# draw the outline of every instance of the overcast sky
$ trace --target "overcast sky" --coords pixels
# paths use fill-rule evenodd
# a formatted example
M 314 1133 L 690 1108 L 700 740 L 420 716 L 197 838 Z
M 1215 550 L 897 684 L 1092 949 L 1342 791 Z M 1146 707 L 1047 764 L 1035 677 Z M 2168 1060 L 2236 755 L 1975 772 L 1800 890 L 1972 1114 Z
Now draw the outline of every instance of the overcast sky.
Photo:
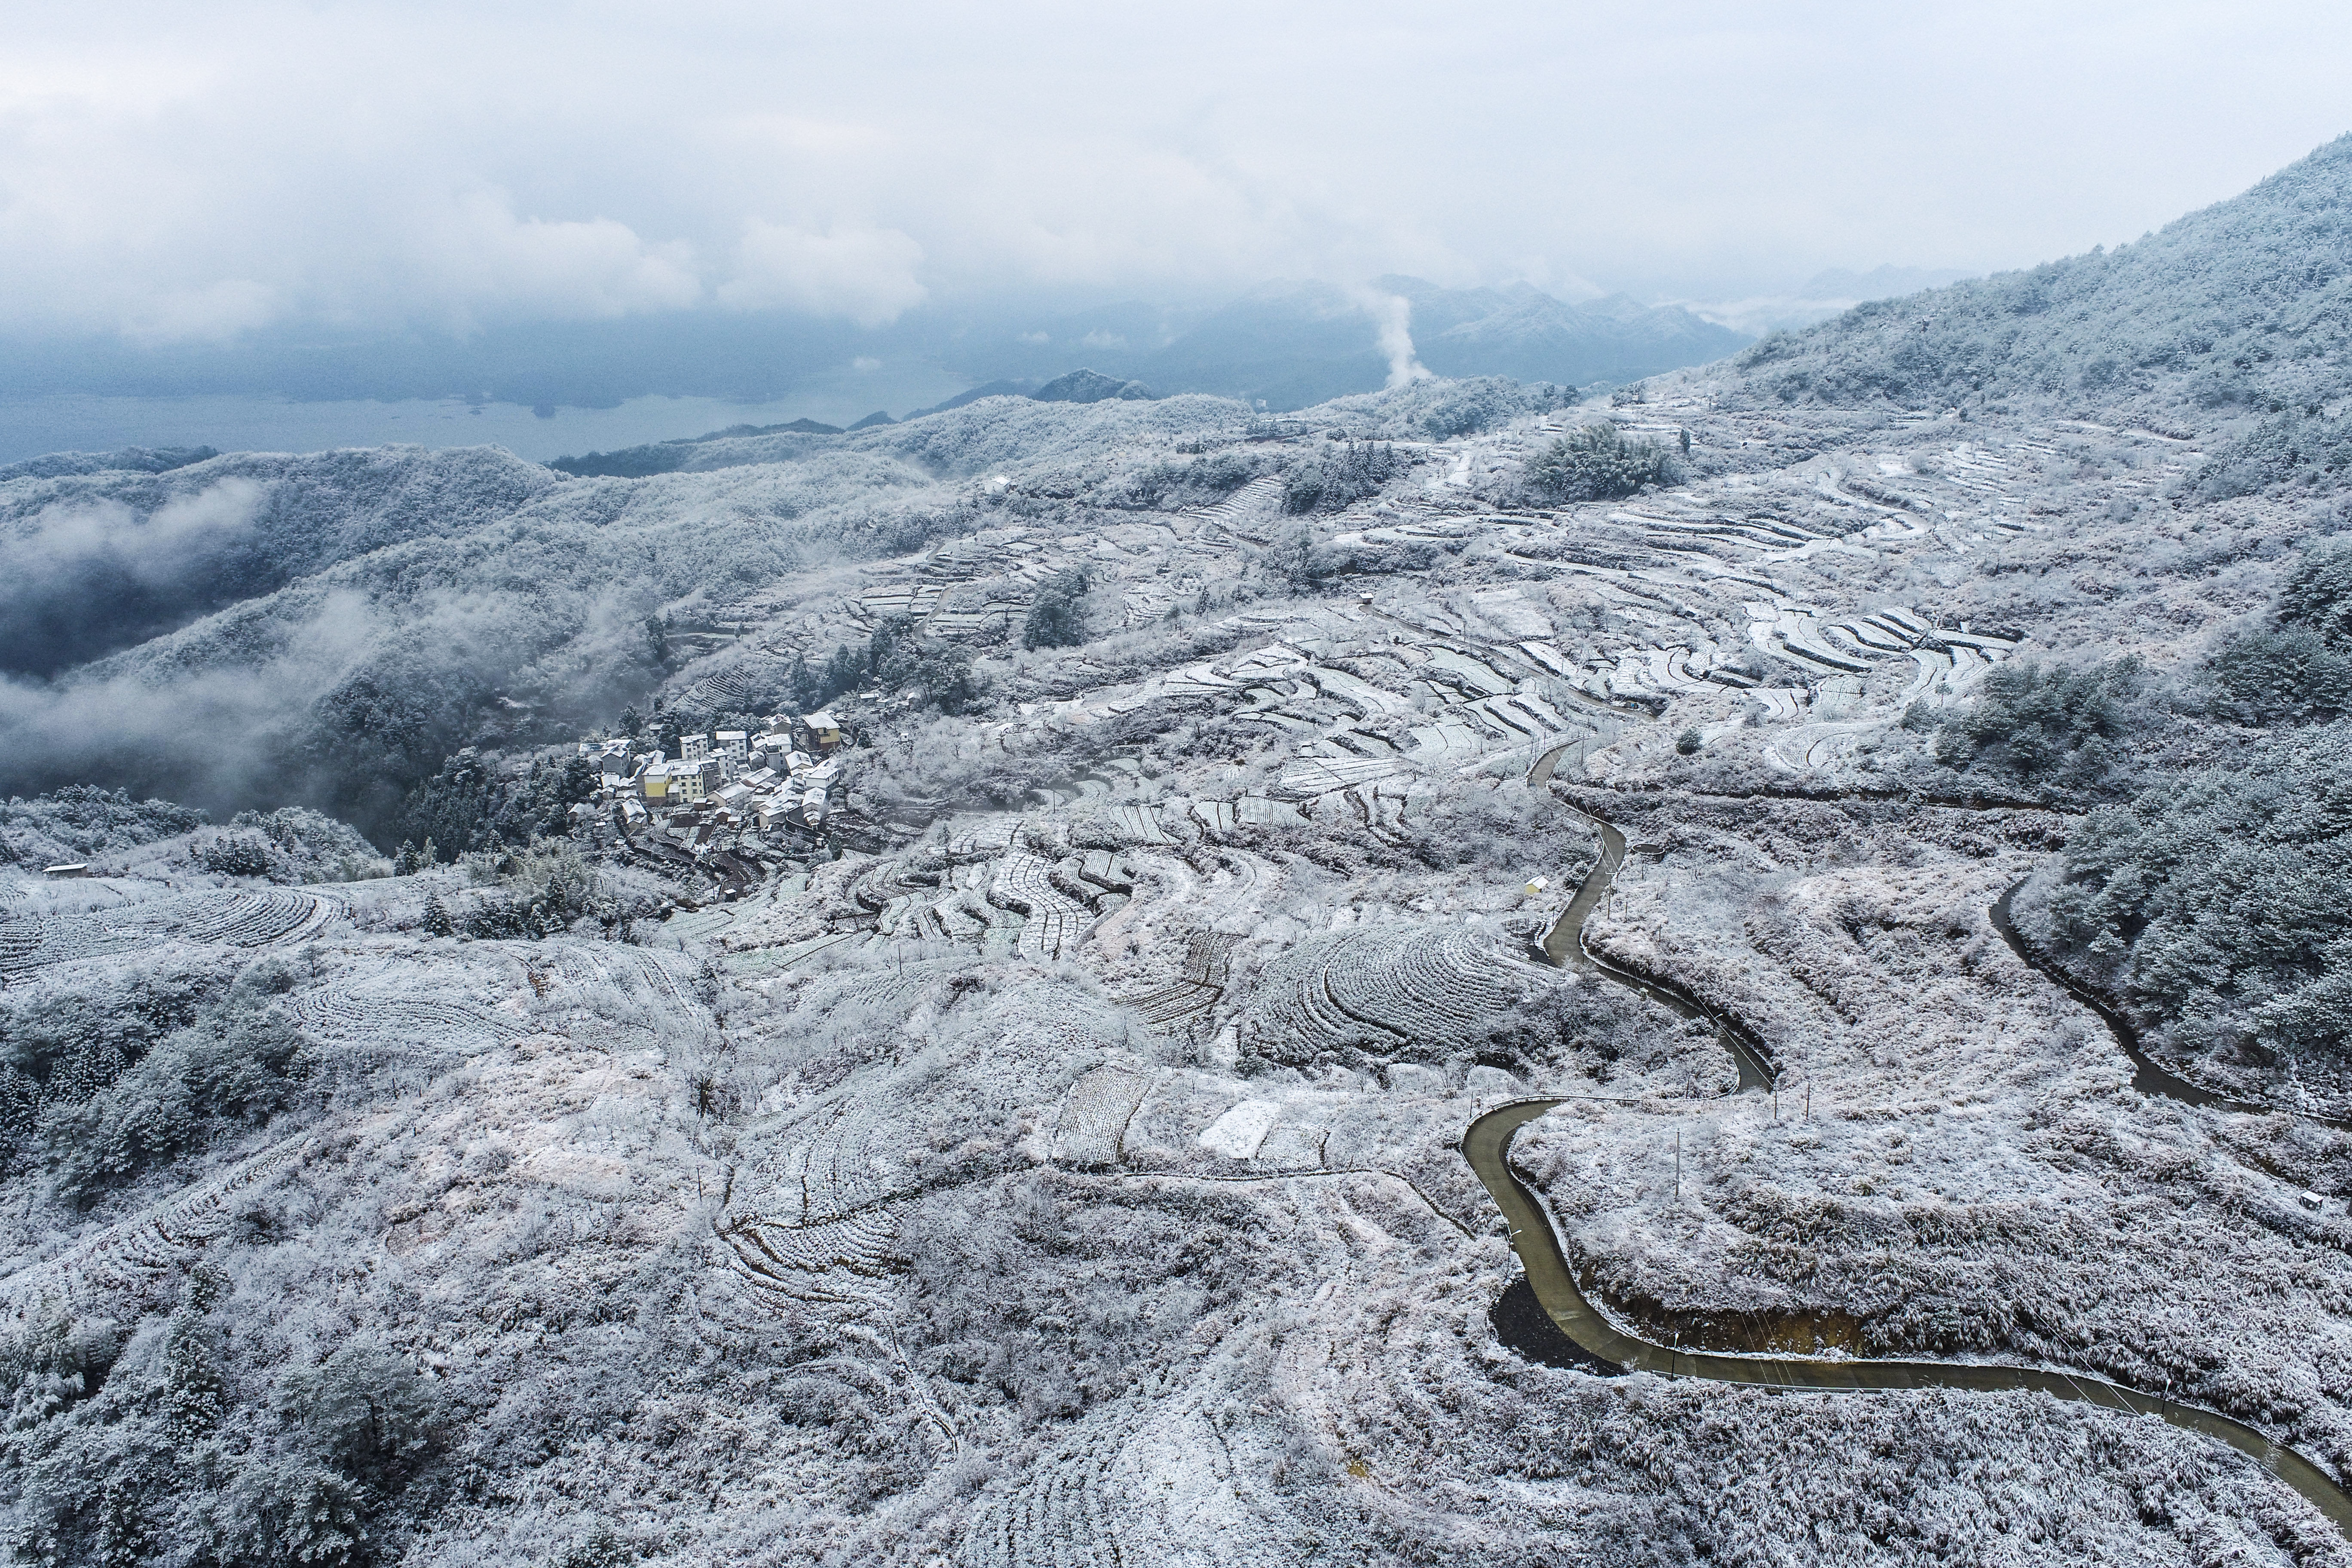
M 520 320 L 788 308 L 878 324 L 920 302 L 1029 289 L 1167 298 L 1310 275 L 1345 282 L 1395 269 L 1458 284 L 1524 279 L 1565 293 L 1619 287 L 1713 300 L 1770 290 L 1829 266 L 2011 267 L 2124 239 L 2239 190 L 2352 126 L 2352 12 L 2324 4 L 1793 4 L 1201 5 L 479 4 L 19 4 L 0 61 L 0 332 L 117 332 L 142 342 L 217 341 L 262 325 L 456 330 Z

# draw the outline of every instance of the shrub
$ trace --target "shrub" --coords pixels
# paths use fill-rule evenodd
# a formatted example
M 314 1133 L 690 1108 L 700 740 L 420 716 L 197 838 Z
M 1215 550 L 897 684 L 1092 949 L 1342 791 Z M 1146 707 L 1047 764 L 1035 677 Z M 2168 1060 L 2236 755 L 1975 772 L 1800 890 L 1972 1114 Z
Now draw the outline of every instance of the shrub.
M 2283 623 L 2311 630 L 2324 639 L 2328 647 L 2339 650 L 2352 649 L 2352 540 L 2334 539 L 2312 546 L 2294 569 L 2278 595 L 2275 614 Z
M 1062 571 L 1041 586 L 1024 620 L 1022 639 L 1024 649 L 1076 646 L 1087 640 L 1081 601 L 1089 583 L 1083 569 Z
M 220 875 L 247 877 L 267 876 L 271 868 L 271 858 L 268 846 L 257 838 L 247 835 L 220 837 L 200 847 L 195 853 L 195 858 L 204 868 Z
M 489 765 L 477 749 L 468 746 L 446 761 L 439 771 L 412 792 L 394 817 L 391 832 L 404 841 L 423 844 L 452 860 L 467 852 L 504 844 L 525 845 L 536 837 L 565 834 L 571 827 L 570 806 L 593 798 L 598 786 L 597 770 L 587 759 L 576 756 L 558 762 L 541 758 L 521 776 L 493 777 Z
M 867 661 L 873 679 L 886 691 L 912 697 L 919 704 L 952 715 L 965 712 L 983 695 L 983 684 L 974 670 L 971 651 L 956 644 L 923 637 L 910 618 L 896 616 L 878 625 L 868 640 Z
M 471 881 L 498 888 L 499 894 L 470 910 L 465 922 L 467 934 L 481 938 L 514 937 L 540 938 L 562 932 L 582 918 L 591 916 L 618 917 L 615 904 L 603 897 L 599 879 L 572 840 L 534 839 L 525 849 L 469 854 L 464 862 Z M 435 910 L 427 905 L 427 930 L 435 923 Z M 445 909 L 438 917 L 444 924 L 450 920 Z
M 435 1390 L 407 1359 L 382 1344 L 362 1342 L 341 1346 L 317 1366 L 297 1366 L 278 1378 L 272 1401 L 281 1419 L 302 1432 L 312 1453 L 342 1477 L 382 1492 L 396 1489 L 429 1450 L 439 1407 Z
M 2352 657 L 2329 646 L 2326 638 L 2305 627 L 2272 627 L 2233 637 L 2216 652 L 2206 671 L 2210 685 L 2210 708 L 2217 718 L 2259 725 L 2336 717 L 2352 708 Z
M 2266 625 L 2228 639 L 2206 666 L 2209 707 L 2219 718 L 2258 725 L 2330 719 L 2352 710 L 2352 541 L 2334 540 L 2312 547 L 2290 573 L 2274 601 Z
M 2114 763 L 2113 742 L 2126 730 L 2126 705 L 2140 683 L 2140 665 L 2128 656 L 2096 668 L 2076 671 L 2019 661 L 2002 665 L 1987 675 L 1981 697 L 1966 714 L 1944 722 L 1935 745 L 1937 761 L 1956 770 L 1985 769 L 2024 780 L 2050 780 L 2083 788 L 2097 783 Z
M 1294 593 L 1310 592 L 1342 569 L 1342 557 L 1329 546 L 1318 541 L 1310 529 L 1299 521 L 1286 524 L 1276 534 L 1267 553 L 1266 562 L 1284 580 Z
M 54 1167 L 59 1197 L 81 1205 L 170 1161 L 208 1146 L 235 1129 L 261 1123 L 293 1100 L 308 1070 L 298 1026 L 279 1000 L 291 977 L 279 963 L 266 960 L 247 970 L 219 1002 L 206 1007 L 191 1024 L 115 1071 L 100 1086 L 73 1086 L 53 1076 L 40 1117 L 40 1136 Z
M 109 791 L 91 785 L 71 785 L 33 798 L 0 800 L 0 860 L 35 865 L 76 858 L 142 845 L 196 828 L 205 822 L 205 813 L 159 800 L 132 801 L 124 790 Z
M 2159 1016 L 2177 1043 L 2189 1049 L 2256 1043 L 2289 1052 L 2352 1058 L 2352 883 L 2339 870 L 2352 841 L 2352 725 L 2338 723 L 2263 744 L 2241 769 L 2218 768 L 2159 782 L 2126 806 L 2094 812 L 2069 839 L 2062 883 L 2049 896 L 2052 942 L 2116 974 L 2131 998 Z
M 1419 416 L 1420 430 L 1430 439 L 1441 441 L 1486 430 L 1526 412 L 1541 412 L 1572 399 L 1572 390 L 1538 384 L 1525 386 L 1503 377 L 1488 376 L 1433 384 L 1433 401 Z
M 2268 418 L 2217 452 L 2198 482 L 2198 491 L 2208 498 L 2221 499 L 2257 492 L 2278 485 L 2297 484 L 2330 490 L 2342 485 L 2352 469 L 2352 424 L 2292 411 Z
M 811 664 L 804 654 L 796 654 L 785 675 L 784 683 L 789 700 L 798 711 L 808 712 L 823 709 L 838 697 L 861 686 L 870 672 L 870 659 L 845 647 L 837 647 L 831 655 L 815 664 Z
M 1129 474 L 1108 488 L 1104 496 L 1105 505 L 1171 510 L 1218 500 L 1257 476 L 1258 465 L 1251 457 L 1227 452 L 1212 455 L 1192 463 L 1157 463 Z
M 1532 494 L 1558 502 L 1615 499 L 1633 495 L 1647 485 L 1670 483 L 1680 474 L 1680 465 L 1670 449 L 1650 443 L 1628 441 L 1612 425 L 1594 424 L 1584 426 L 1541 450 L 1526 464 L 1525 484 Z
M 1323 510 L 1338 510 L 1376 493 L 1394 476 L 1400 466 L 1392 448 L 1385 444 L 1349 443 L 1338 454 L 1310 461 L 1293 472 L 1286 484 L 1284 500 L 1285 510 L 1295 514 Z

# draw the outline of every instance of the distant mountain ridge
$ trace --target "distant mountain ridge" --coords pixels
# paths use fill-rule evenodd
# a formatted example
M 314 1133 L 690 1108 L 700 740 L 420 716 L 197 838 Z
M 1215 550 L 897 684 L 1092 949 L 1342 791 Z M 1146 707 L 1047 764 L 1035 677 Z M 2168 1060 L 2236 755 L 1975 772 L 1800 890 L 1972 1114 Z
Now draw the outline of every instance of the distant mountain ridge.
M 1749 336 L 1710 322 L 1679 306 L 1652 308 L 1622 293 L 1580 304 L 1566 303 L 1527 284 L 1452 290 L 1413 277 L 1392 274 L 1357 292 L 1318 282 L 1271 284 L 1181 326 L 1152 307 L 1129 303 L 1051 324 L 1048 330 L 970 351 L 967 367 L 1004 364 L 1033 374 L 996 374 L 957 395 L 902 416 L 907 421 L 952 411 L 993 395 L 1082 404 L 1192 393 L 1228 397 L 1272 411 L 1287 411 L 1383 388 L 1395 368 L 1372 310 L 1391 298 L 1405 300 L 1413 354 L 1427 372 L 1461 380 L 1494 375 L 1573 387 L 1622 384 L 1722 358 L 1754 342 Z M 550 467 L 578 477 L 639 478 L 698 467 L 697 447 L 717 439 L 783 434 L 839 436 L 841 429 L 803 419 L 787 426 L 744 426 L 617 450 L 554 458 Z M 1063 356 L 1085 356 L 1075 368 Z
M 1013 341 L 979 345 L 961 357 L 966 372 L 1009 381 L 1008 369 L 1041 379 L 1066 367 L 1072 357 L 1108 374 L 1140 380 L 1161 392 L 1208 392 L 1284 411 L 1381 387 L 1393 369 L 1374 313 L 1386 298 L 1402 299 L 1410 309 L 1407 328 L 1419 363 L 1436 374 L 1461 377 L 1496 375 L 1579 386 L 1601 380 L 1614 384 L 1724 357 L 1753 341 L 1750 335 L 1712 323 L 1679 306 L 1652 307 L 1622 294 L 1580 304 L 1559 300 L 1526 283 L 1454 290 L 1412 276 L 1390 275 L 1358 291 L 1315 281 L 1267 284 L 1201 316 L 1181 319 L 1137 301 L 1083 313 Z
M 899 421 L 878 410 L 845 428 L 805 419 L 768 426 L 738 426 L 692 437 L 682 437 L 610 452 L 554 458 L 547 467 L 577 477 L 642 478 L 698 467 L 699 448 L 717 442 L 772 436 L 843 436 L 960 409 L 989 396 L 1021 396 L 1036 402 L 1086 404 L 1099 402 L 1149 400 L 1156 395 L 1145 384 L 1080 367 L 1041 385 L 1026 381 L 1000 381 L 985 384 L 930 407 L 912 411 Z
M 1578 384 L 1599 380 L 1622 384 L 1670 369 L 1717 360 L 1747 345 L 1750 336 L 1706 321 L 1681 306 L 1652 307 L 1622 292 L 1581 304 L 1567 303 L 1521 282 L 1497 289 L 1443 289 L 1418 279 L 1392 275 L 1377 280 L 1376 286 L 1410 302 L 1414 346 L 1423 363 L 1440 375 L 1504 374 L 1522 380 Z

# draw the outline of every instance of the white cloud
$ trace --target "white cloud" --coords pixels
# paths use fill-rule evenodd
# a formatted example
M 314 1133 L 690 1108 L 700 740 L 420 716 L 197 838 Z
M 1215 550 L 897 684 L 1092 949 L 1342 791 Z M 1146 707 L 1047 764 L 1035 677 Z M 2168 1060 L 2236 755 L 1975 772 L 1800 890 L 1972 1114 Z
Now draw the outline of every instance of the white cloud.
M 225 341 L 275 321 L 282 311 L 278 290 L 257 279 L 237 278 L 189 287 L 163 286 L 124 300 L 118 324 L 124 336 L 147 343 L 189 341 Z
M 1034 0 L 787 13 L 743 0 L 696 0 L 657 12 L 605 0 L 478 7 L 430 0 L 225 0 L 202 7 L 123 0 L 104 7 L 18 6 L 0 72 L 0 331 L 113 330 L 142 341 L 219 338 L 275 322 L 466 331 L 488 322 L 710 308 L 803 310 L 882 322 L 930 297 L 1076 287 L 1157 298 L 1307 275 L 1339 281 L 1408 270 L 1448 282 L 1652 283 L 1701 299 L 1773 291 L 1826 267 L 2016 265 L 2123 238 L 2239 189 L 2343 130 L 2339 82 L 2352 71 L 2352 27 L 2315 0 L 2043 5 L 1997 0 L 1961 12 L 1840 0 L 1777 8 L 1702 0 L 1651 10 L 1505 0 L 1465 18 L 1383 0 L 1307 0 L 1281 11 L 1213 0 L 1185 12 L 1072 10 Z
M 623 224 L 608 218 L 567 221 L 519 217 L 501 195 L 478 190 L 459 195 L 446 209 L 429 254 L 438 275 L 455 287 L 466 310 L 509 310 L 520 307 L 560 319 L 608 318 L 639 311 L 684 308 L 698 302 L 703 291 L 689 244 L 649 244 Z
M 927 290 L 915 274 L 923 258 L 922 247 L 908 236 L 893 230 L 838 228 L 821 233 L 754 219 L 748 226 L 735 254 L 734 275 L 715 290 L 719 302 L 730 309 L 749 310 L 783 308 L 819 315 L 845 317 L 868 327 L 885 324 L 926 299 Z

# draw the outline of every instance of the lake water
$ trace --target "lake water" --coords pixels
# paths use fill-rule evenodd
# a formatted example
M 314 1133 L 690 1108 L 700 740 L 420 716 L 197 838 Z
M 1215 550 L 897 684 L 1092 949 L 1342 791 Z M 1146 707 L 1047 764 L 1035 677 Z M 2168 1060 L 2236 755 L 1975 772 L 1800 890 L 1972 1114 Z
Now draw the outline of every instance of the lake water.
M 887 376 L 844 385 L 808 388 L 788 399 L 747 405 L 707 397 L 643 396 L 606 409 L 560 407 L 544 416 L 514 403 L 446 400 L 299 402 L 243 395 L 151 398 L 69 395 L 0 401 L 0 463 L 60 451 L 108 451 L 128 447 L 208 446 L 227 451 L 310 451 L 342 447 L 407 443 L 434 447 L 497 445 L 535 461 L 703 434 L 739 424 L 774 425 L 806 417 L 843 426 L 880 407 L 898 415 L 952 396 L 965 383 L 935 371 L 918 377 Z

